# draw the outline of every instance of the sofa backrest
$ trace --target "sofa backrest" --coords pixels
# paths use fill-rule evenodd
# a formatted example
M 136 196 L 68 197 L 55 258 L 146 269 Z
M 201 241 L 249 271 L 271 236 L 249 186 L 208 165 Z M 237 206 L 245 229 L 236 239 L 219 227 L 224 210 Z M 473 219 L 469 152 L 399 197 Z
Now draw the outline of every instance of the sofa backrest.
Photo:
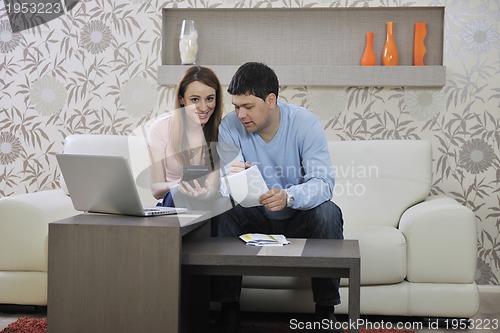
M 409 207 L 425 199 L 429 194 L 432 181 L 432 159 L 430 142 L 421 140 L 361 140 L 359 141 L 332 141 L 328 143 L 333 165 L 336 172 L 336 182 L 332 200 L 336 202 L 343 211 L 346 228 L 358 226 L 388 226 L 397 227 L 401 215 Z M 75 134 L 65 138 L 64 153 L 120 155 L 128 157 L 142 203 L 148 205 L 157 203 L 150 192 L 150 158 L 146 138 L 140 135 L 119 135 Z
M 429 194 L 432 181 L 432 155 L 430 142 L 421 140 L 364 140 L 360 141 L 329 141 L 329 148 L 333 165 L 336 172 L 336 183 L 332 200 L 343 210 L 345 228 L 360 226 L 389 226 L 396 227 L 403 212 L 411 206 L 424 200 Z
M 89 154 L 98 154 L 127 157 L 131 167 L 132 172 L 134 176 L 141 201 L 145 205 L 153 205 L 157 202 L 152 195 L 150 188 L 150 177 L 149 172 L 151 163 L 146 138 L 142 136 L 84 134 L 76 134 L 68 136 L 65 140 L 64 149 L 64 153 Z M 64 189 L 64 181 L 62 178 L 61 184 Z

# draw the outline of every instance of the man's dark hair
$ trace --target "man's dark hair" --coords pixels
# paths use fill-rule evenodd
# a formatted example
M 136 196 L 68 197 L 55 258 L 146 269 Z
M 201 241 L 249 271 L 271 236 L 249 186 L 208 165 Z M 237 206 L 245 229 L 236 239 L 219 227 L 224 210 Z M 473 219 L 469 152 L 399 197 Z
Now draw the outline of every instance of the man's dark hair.
M 274 71 L 265 64 L 256 62 L 247 62 L 238 69 L 232 78 L 227 91 L 232 95 L 253 95 L 262 99 L 265 100 L 270 93 L 274 93 L 278 98 L 279 83 L 278 79 Z

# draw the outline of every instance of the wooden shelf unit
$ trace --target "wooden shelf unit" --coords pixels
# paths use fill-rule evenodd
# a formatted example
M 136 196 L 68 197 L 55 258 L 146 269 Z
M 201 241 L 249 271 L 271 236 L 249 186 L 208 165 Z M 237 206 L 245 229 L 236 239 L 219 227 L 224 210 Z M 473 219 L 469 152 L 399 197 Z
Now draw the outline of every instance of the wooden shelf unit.
M 282 85 L 333 86 L 420 86 L 439 87 L 445 85 L 446 72 L 443 62 L 444 7 L 373 7 L 369 8 L 278 8 L 266 9 L 244 8 L 164 8 L 162 14 L 163 20 L 161 64 L 158 69 L 158 83 L 164 85 L 176 85 L 187 66 L 180 65 L 178 45 L 180 24 L 184 18 L 196 20 L 199 32 L 199 49 L 197 63 L 212 68 L 223 84 L 228 84 L 236 69 L 246 61 L 260 61 L 266 63 L 276 71 Z M 395 34 L 399 55 L 399 66 L 393 67 L 380 66 L 380 61 L 386 34 L 387 21 L 395 21 Z M 414 22 L 427 21 L 427 36 L 425 40 L 427 51 L 425 58 L 426 66 L 412 66 Z M 359 64 L 365 45 L 366 31 L 375 32 L 374 45 L 378 66 L 364 67 Z

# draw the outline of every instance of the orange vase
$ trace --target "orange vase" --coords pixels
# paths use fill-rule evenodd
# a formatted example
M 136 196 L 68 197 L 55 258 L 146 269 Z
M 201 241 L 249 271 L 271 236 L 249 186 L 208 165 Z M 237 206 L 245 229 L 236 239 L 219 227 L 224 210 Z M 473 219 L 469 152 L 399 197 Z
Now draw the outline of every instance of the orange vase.
M 387 22 L 386 27 L 387 25 L 387 35 L 386 42 L 383 49 L 382 60 L 382 65 L 387 66 L 394 66 L 398 65 L 398 52 L 395 41 L 394 36 L 394 22 Z
M 426 36 L 426 22 L 415 22 L 414 39 L 414 66 L 423 66 L 425 65 L 424 61 L 424 57 L 426 53 L 426 49 L 425 45 L 424 40 Z
M 361 65 L 364 66 L 375 66 L 376 64 L 376 59 L 375 54 L 373 48 L 373 44 L 374 32 L 367 32 L 366 35 L 366 44 L 364 52 L 361 59 Z

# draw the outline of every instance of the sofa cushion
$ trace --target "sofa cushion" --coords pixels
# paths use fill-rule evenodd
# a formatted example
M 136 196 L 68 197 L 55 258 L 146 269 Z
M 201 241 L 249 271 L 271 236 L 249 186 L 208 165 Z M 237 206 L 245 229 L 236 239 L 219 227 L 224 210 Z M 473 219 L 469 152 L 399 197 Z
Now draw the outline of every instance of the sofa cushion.
M 397 228 L 371 226 L 373 227 L 353 227 L 344 229 L 344 239 L 354 239 L 359 241 L 361 260 L 361 284 L 366 285 L 387 284 L 398 283 L 404 280 L 407 274 L 406 253 L 406 241 L 403 234 Z
M 397 229 L 389 227 L 357 227 L 344 230 L 344 235 L 345 239 L 354 239 L 359 241 L 361 258 L 361 285 L 377 285 L 398 283 L 404 280 L 406 276 L 406 242 L 402 233 Z M 243 287 L 247 288 L 280 289 L 299 289 L 310 288 L 310 279 L 301 277 L 251 276 L 245 276 L 243 280 Z M 341 285 L 348 285 L 347 280 L 342 279 Z
M 47 272 L 29 271 L 8 271 L 0 270 L 0 304 L 33 305 L 47 305 Z
M 76 214 L 70 199 L 59 189 L 55 189 L 0 198 L 0 209 L 1 213 L 0 224 L 0 256 L 0 271 L 47 271 L 47 246 L 48 224 L 53 221 L 62 219 Z
M 402 213 L 409 207 L 424 200 L 428 196 L 432 181 L 432 159 L 430 142 L 421 140 L 366 140 L 362 141 L 329 141 L 329 148 L 333 165 L 336 172 L 336 181 L 333 199 L 343 211 L 344 221 L 347 227 L 362 226 L 386 226 L 397 227 Z

